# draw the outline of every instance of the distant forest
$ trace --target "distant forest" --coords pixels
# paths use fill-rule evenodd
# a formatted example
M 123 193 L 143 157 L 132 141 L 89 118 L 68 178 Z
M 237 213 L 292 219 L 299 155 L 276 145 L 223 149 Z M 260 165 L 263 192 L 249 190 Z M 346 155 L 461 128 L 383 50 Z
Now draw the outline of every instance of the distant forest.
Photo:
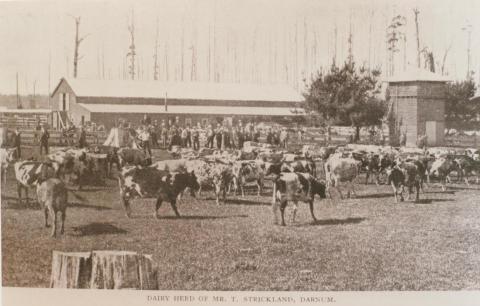
M 20 101 L 22 108 L 48 108 L 48 95 L 36 95 L 34 100 L 32 94 L 27 96 L 20 96 Z M 4 95 L 0 94 L 0 107 L 17 108 L 17 99 L 16 95 Z

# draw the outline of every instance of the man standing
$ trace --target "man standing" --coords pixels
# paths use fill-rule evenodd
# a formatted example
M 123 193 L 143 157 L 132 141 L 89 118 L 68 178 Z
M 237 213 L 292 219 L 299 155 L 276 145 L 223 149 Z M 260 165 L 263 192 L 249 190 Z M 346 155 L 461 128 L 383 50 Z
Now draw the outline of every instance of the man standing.
M 200 136 L 200 129 L 197 125 L 197 128 L 194 128 L 192 132 L 193 144 L 193 149 L 195 150 L 199 150 L 200 144 L 199 138 Z
M 207 142 L 206 147 L 213 148 L 214 136 L 214 132 L 212 124 L 211 126 L 210 124 L 207 130 Z
M 160 131 L 159 130 L 158 120 L 154 120 L 154 124 L 151 126 L 150 127 L 150 131 L 152 143 L 152 145 L 154 148 L 158 147 L 158 136 Z
M 280 133 L 280 139 L 281 147 L 285 149 L 287 149 L 288 133 L 286 128 L 284 127 L 283 127 L 281 132 Z
M 150 143 L 150 134 L 147 128 L 142 126 L 140 131 L 139 136 L 138 136 L 141 142 L 141 146 L 143 149 L 145 153 L 148 153 L 151 158 L 152 155 Z
M 42 155 L 42 149 L 45 149 L 45 154 L 48 154 L 49 152 L 49 143 L 48 143 L 50 135 L 45 125 L 41 127 L 40 146 L 40 155 Z
M 187 140 L 188 134 L 187 127 L 183 127 L 185 128 L 181 128 L 181 133 L 180 131 L 181 139 L 181 146 L 183 147 L 187 147 Z
M 20 132 L 18 128 L 19 127 L 17 127 L 13 136 L 13 143 L 16 150 L 16 154 L 17 159 L 20 159 L 21 157 L 21 137 Z
M 266 140 L 269 145 L 272 145 L 274 141 L 274 139 L 273 141 L 274 136 L 272 132 L 272 128 L 270 126 L 268 129 Z
M 79 139 L 78 144 L 79 148 L 81 149 L 87 146 L 86 135 L 86 134 L 85 130 L 83 126 L 81 126 L 80 131 Z
M 162 121 L 161 131 L 162 143 L 163 148 L 166 148 L 168 143 L 168 131 L 169 133 L 167 126 L 166 126 L 164 121 Z
M 221 150 L 222 146 L 222 137 L 223 131 L 222 126 L 219 125 L 221 124 L 217 124 L 217 128 L 215 136 L 216 140 L 217 149 L 220 150 Z

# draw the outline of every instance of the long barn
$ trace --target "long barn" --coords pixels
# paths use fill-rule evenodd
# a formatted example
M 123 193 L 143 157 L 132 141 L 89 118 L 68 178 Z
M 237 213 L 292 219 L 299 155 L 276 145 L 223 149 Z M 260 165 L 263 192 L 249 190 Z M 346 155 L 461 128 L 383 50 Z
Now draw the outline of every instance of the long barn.
M 199 82 L 169 83 L 155 81 L 97 80 L 71 79 L 62 78 L 52 94 L 53 126 L 58 128 L 68 120 L 77 125 L 90 121 L 99 124 L 104 124 L 107 128 L 115 125 L 119 118 L 132 122 L 139 122 L 146 113 L 154 120 L 176 121 L 182 124 L 190 124 L 226 121 L 233 123 L 239 119 L 248 120 L 275 121 L 290 120 L 294 117 L 304 114 L 302 106 L 304 99 L 300 94 L 288 86 L 280 85 L 260 85 L 228 83 L 203 83 Z

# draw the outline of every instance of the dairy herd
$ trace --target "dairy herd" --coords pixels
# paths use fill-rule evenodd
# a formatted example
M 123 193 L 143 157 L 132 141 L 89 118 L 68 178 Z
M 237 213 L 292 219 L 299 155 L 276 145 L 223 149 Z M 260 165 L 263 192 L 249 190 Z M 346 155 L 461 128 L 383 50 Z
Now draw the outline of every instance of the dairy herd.
M 127 217 L 131 216 L 130 200 L 137 198 L 155 198 L 154 216 L 158 217 L 158 210 L 164 202 L 169 202 L 176 216 L 181 216 L 175 204 L 187 191 L 194 198 L 207 188 L 214 191 L 216 204 L 225 203 L 227 196 L 245 196 L 245 186 L 254 184 L 258 197 L 263 194 L 266 179 L 272 181 L 271 198 L 275 224 L 279 210 L 281 214 L 281 224 L 285 226 L 284 211 L 289 202 L 294 204 L 293 217 L 294 221 L 298 202 L 305 202 L 309 204 L 311 215 L 315 221 L 313 205 L 315 196 L 337 198 L 331 193 L 336 191 L 340 198 L 355 196 L 355 184 L 360 173 L 365 173 L 365 183 L 386 184 L 391 185 L 395 202 L 403 201 L 405 190 L 409 199 L 414 192 L 416 201 L 420 196 L 420 191 L 429 184 L 431 178 L 438 179 L 443 190 L 450 181 L 452 173 L 456 173 L 456 179 L 469 184 L 473 176 L 477 181 L 480 173 L 480 155 L 477 149 L 454 150 L 447 148 L 433 148 L 426 150 L 367 145 L 351 145 L 336 147 L 316 147 L 305 145 L 300 152 L 289 152 L 257 143 L 246 143 L 243 150 L 222 151 L 205 148 L 198 151 L 187 149 L 172 148 L 172 159 L 156 161 L 139 149 L 98 146 L 87 149 L 64 148 L 49 154 L 45 160 L 15 160 L 14 150 L 0 149 L 1 171 L 4 178 L 9 165 L 13 164 L 17 184 L 18 200 L 22 201 L 22 190 L 28 202 L 28 190 L 36 187 L 37 199 L 45 208 L 45 225 L 48 226 L 48 215 L 53 219 L 52 237 L 55 233 L 57 211 L 62 213 L 61 233 L 63 232 L 68 192 L 81 199 L 71 186 L 75 186 L 79 189 L 86 185 L 103 185 L 108 177 L 118 180 L 120 198 Z

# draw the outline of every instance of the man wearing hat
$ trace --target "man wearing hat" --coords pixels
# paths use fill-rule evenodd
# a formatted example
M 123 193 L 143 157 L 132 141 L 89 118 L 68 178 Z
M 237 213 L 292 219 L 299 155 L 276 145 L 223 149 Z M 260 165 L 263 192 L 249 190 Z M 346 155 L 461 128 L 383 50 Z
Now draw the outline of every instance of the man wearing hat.
M 286 127 L 283 127 L 281 132 L 280 133 L 280 144 L 282 148 L 287 149 L 288 133 Z

